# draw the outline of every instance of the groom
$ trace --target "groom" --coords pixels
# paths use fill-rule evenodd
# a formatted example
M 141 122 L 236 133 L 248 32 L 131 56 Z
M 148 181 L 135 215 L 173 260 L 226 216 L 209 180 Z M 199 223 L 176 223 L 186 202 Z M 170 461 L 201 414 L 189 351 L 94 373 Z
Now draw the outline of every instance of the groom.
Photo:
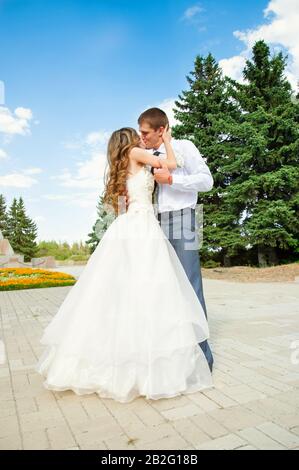
M 203 291 L 202 279 L 198 249 L 198 235 L 196 230 L 195 211 L 198 193 L 209 191 L 213 188 L 213 179 L 209 169 L 195 145 L 189 140 L 178 140 L 172 139 L 171 142 L 174 152 L 182 158 L 183 166 L 177 168 L 170 173 L 166 165 L 161 169 L 154 169 L 154 175 L 156 183 L 155 193 L 159 223 L 165 234 L 174 248 L 195 291 L 206 316 L 207 314 Z M 166 158 L 166 153 L 162 138 L 163 131 L 169 124 L 168 118 L 165 112 L 158 108 L 150 108 L 142 113 L 138 120 L 140 134 L 145 147 L 161 159 Z M 205 355 L 211 371 L 213 367 L 213 356 L 207 340 L 199 344 Z M 191 240 L 193 249 L 187 247 Z

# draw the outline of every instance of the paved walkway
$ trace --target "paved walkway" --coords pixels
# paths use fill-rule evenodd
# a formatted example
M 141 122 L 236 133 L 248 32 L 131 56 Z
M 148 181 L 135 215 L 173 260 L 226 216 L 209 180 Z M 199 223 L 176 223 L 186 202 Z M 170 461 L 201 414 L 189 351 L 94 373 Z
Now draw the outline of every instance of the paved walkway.
M 92 395 L 79 397 L 71 392 L 53 393 L 43 388 L 41 376 L 34 372 L 33 367 L 42 351 L 39 341 L 42 331 L 56 311 L 71 287 L 63 287 L 6 292 L 0 292 L 1 336 L 5 343 L 6 361 L 0 365 L 0 449 L 226 449 L 299 449 L 299 308 L 298 304 L 299 283 L 240 284 L 205 279 L 204 283 L 212 338 L 211 343 L 215 358 L 214 384 L 215 388 L 208 391 L 166 400 L 148 401 L 140 398 L 128 404 L 122 404 Z

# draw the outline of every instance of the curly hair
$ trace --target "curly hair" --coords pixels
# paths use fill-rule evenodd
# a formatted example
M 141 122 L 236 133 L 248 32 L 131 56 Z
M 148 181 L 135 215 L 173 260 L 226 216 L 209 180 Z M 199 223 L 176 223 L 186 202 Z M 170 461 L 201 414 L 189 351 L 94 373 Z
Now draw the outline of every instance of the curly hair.
M 107 158 L 109 169 L 107 174 L 105 170 L 105 187 L 103 197 L 103 203 L 113 208 L 116 215 L 119 215 L 119 208 L 120 204 L 123 200 L 120 198 L 125 196 L 126 188 L 126 182 L 128 171 L 127 172 L 129 161 L 129 153 L 131 149 L 138 146 L 140 142 L 140 137 L 135 129 L 129 127 L 125 127 L 113 132 L 109 140 L 107 150 Z

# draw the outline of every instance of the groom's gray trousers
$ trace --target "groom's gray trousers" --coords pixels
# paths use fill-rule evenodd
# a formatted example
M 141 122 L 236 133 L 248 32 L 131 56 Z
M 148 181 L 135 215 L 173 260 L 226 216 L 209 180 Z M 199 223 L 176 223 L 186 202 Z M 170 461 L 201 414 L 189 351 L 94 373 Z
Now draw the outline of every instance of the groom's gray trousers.
M 195 215 L 195 210 L 189 207 L 183 209 L 172 211 L 163 212 L 157 214 L 158 220 L 163 231 L 169 240 L 182 264 L 189 280 L 193 287 L 201 304 L 207 319 L 207 311 L 203 292 L 203 288 L 199 254 L 197 226 Z M 207 340 L 199 344 L 205 355 L 211 371 L 213 364 L 213 356 Z

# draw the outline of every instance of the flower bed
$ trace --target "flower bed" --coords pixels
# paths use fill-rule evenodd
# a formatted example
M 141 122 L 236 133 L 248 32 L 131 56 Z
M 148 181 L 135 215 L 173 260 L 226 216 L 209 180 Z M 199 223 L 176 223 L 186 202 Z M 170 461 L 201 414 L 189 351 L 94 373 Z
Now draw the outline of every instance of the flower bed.
M 68 274 L 59 272 L 40 269 L 24 268 L 0 268 L 0 291 L 24 289 L 63 286 L 68 286 L 76 283 L 76 279 L 72 276 Z

